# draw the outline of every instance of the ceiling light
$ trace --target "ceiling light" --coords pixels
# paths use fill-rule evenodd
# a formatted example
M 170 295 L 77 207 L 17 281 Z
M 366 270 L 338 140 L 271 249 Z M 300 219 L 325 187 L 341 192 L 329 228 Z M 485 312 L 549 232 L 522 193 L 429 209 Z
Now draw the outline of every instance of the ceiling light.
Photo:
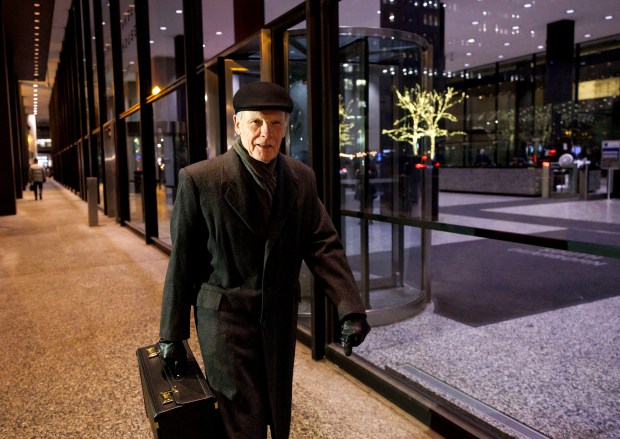
M 479 23 L 479 21 L 472 21 L 472 25 L 478 25 Z
M 524 8 L 528 8 L 532 7 L 532 4 L 530 3 L 526 3 L 525 5 L 524 3 Z
M 223 32 L 219 31 L 217 31 L 216 34 L 217 35 L 219 36 L 223 34 Z
M 475 41 L 475 39 L 473 38 L 471 38 L 466 41 L 469 43 L 474 43 Z
M 569 14 L 573 14 L 575 11 L 573 9 L 569 9 L 565 11 L 567 12 L 565 13 Z
M 509 42 L 505 42 L 504 45 L 505 46 L 510 46 L 510 43 Z
M 164 31 L 168 29 L 167 28 L 166 26 L 162 26 L 161 25 L 160 30 Z
M 178 9 L 174 12 L 176 12 L 176 14 L 181 14 L 184 12 L 180 9 Z
M 500 59 L 503 59 L 505 57 L 502 55 L 498 55 L 499 60 Z
M 38 87 L 38 84 L 33 84 L 33 87 L 36 88 Z
M 467 56 L 472 56 L 472 53 L 471 52 L 467 52 L 466 55 Z
M 613 19 L 613 16 L 611 15 L 607 15 L 606 17 L 605 15 L 605 20 L 609 20 Z
M 591 34 L 587 33 L 589 34 L 585 34 L 584 37 L 586 38 L 590 38 L 591 36 Z

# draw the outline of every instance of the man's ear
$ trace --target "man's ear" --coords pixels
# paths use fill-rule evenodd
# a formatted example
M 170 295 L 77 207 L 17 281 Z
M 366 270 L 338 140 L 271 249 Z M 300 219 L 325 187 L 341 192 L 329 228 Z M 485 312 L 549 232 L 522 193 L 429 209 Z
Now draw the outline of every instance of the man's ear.
M 234 114 L 233 117 L 233 121 L 234 129 L 236 134 L 239 135 L 240 130 L 239 127 L 239 122 L 236 114 Z

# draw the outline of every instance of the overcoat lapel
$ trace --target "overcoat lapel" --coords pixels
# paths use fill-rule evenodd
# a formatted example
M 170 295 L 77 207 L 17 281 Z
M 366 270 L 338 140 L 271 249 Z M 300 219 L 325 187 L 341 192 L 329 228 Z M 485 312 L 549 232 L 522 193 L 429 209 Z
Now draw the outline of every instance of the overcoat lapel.
M 232 149 L 227 152 L 228 159 L 223 171 L 222 182 L 225 200 L 251 231 L 256 235 L 260 235 L 264 225 L 255 189 L 249 173 L 241 168 L 243 165 L 236 152 Z
M 266 252 L 268 254 L 281 233 L 284 224 L 292 209 L 297 196 L 297 180 L 281 154 L 278 158 L 279 162 L 277 168 L 277 181 L 276 190 L 273 198 L 273 202 L 267 235 Z M 288 182 L 284 185 L 282 182 Z

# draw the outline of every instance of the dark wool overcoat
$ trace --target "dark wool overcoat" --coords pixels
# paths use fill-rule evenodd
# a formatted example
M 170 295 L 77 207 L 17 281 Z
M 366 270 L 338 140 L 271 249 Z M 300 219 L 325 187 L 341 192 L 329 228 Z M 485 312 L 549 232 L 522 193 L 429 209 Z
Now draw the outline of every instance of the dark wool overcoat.
M 299 274 L 303 259 L 314 275 L 317 283 L 337 307 L 340 319 L 348 314 L 365 312 L 341 243 L 332 222 L 317 195 L 315 176 L 310 168 L 293 158 L 280 154 L 276 166 L 277 186 L 268 223 L 264 220 L 253 179 L 236 152 L 232 149 L 221 156 L 191 165 L 180 171 L 178 189 L 171 220 L 172 249 L 164 287 L 160 334 L 163 340 L 182 340 L 190 337 L 190 314 L 192 305 L 207 378 L 217 397 L 228 436 L 238 438 L 261 437 L 264 423 L 273 420 L 272 436 L 277 439 L 288 438 L 290 428 L 292 384 L 298 305 L 300 298 Z

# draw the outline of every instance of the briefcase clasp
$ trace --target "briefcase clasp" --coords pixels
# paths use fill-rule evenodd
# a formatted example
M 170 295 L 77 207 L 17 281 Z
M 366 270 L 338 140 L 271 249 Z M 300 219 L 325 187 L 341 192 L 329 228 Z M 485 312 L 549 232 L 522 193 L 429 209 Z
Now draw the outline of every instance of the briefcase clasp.
M 148 356 L 148 358 L 152 358 L 158 356 L 159 354 L 159 352 L 155 346 L 154 346 L 146 349 Z
M 167 404 L 171 404 L 169 403 L 174 402 L 174 392 L 178 392 L 177 388 L 175 387 L 174 387 L 170 390 L 166 390 L 160 393 L 162 405 Z

